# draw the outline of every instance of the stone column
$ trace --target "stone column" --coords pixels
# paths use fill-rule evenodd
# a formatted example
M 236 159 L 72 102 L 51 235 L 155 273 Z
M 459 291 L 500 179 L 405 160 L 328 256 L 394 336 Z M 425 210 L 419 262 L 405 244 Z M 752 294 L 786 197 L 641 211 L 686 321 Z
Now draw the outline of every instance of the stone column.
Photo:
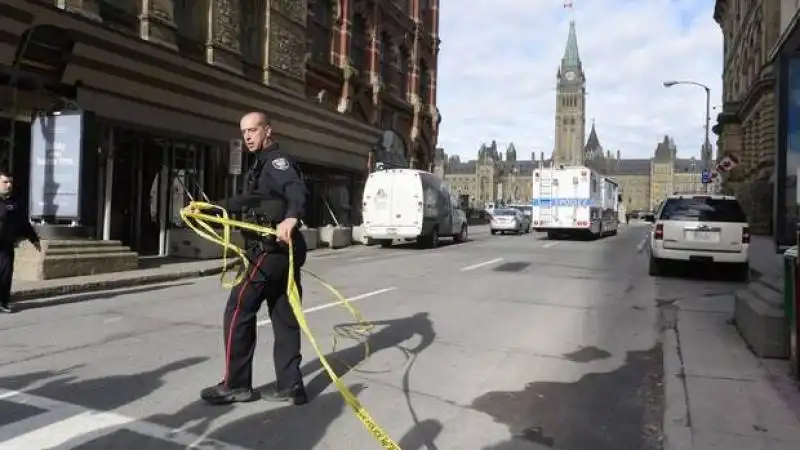
M 56 0 L 56 6 L 59 8 L 69 12 L 79 14 L 91 19 L 101 21 L 99 10 L 99 0 Z
M 306 20 L 307 12 L 307 0 L 270 0 L 270 10 L 268 28 L 269 32 L 267 50 L 268 54 L 266 79 L 269 85 L 285 89 L 304 97 L 305 93 L 307 46 Z
M 206 58 L 208 63 L 231 70 L 236 73 L 242 73 L 242 68 L 240 44 L 240 5 L 239 0 L 209 0 L 212 2 L 210 10 L 208 23 L 209 29 L 207 34 L 209 38 L 206 45 Z
M 167 46 L 177 50 L 177 27 L 175 22 L 174 9 L 174 0 L 141 0 L 140 29 L 140 38 Z

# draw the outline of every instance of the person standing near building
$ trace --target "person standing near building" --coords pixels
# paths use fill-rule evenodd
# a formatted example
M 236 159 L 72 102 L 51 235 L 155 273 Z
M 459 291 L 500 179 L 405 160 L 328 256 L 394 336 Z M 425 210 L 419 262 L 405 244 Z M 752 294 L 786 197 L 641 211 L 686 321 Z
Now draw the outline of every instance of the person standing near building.
M 13 188 L 13 178 L 9 171 L 0 170 L 0 313 L 9 313 L 13 312 L 10 304 L 12 283 L 14 268 L 15 248 L 21 239 L 28 239 L 37 250 L 41 252 L 40 240 L 32 225 L 17 203 L 11 196 Z
M 225 375 L 223 381 L 202 391 L 201 398 L 210 404 L 226 404 L 256 400 L 263 397 L 252 388 L 252 364 L 256 346 L 256 314 L 266 299 L 274 335 L 273 355 L 276 377 L 275 385 L 263 394 L 264 399 L 302 404 L 308 401 L 300 370 L 301 356 L 301 331 L 286 294 L 289 268 L 289 242 L 294 250 L 294 277 L 301 294 L 300 269 L 306 261 L 307 246 L 298 226 L 306 213 L 307 191 L 303 178 L 297 166 L 272 137 L 272 128 L 266 114 L 258 112 L 251 112 L 243 116 L 240 122 L 241 131 L 247 148 L 255 157 L 241 192 L 216 203 L 230 213 L 242 213 L 244 221 L 276 229 L 277 236 L 264 237 L 251 232 L 243 231 L 247 256 L 250 262 L 249 270 L 242 282 L 231 290 L 224 314 Z

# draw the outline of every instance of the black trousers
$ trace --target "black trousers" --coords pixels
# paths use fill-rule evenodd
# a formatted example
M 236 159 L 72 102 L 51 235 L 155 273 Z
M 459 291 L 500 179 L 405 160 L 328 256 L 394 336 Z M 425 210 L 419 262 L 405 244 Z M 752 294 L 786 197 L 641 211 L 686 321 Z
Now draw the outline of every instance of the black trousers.
M 288 278 L 289 256 L 285 248 L 252 244 L 246 249 L 250 264 L 247 275 L 240 284 L 232 289 L 224 312 L 224 343 L 226 363 L 224 384 L 230 388 L 252 388 L 252 365 L 256 346 L 257 314 L 266 299 L 274 337 L 273 357 L 278 389 L 289 388 L 302 381 L 300 366 L 302 357 L 300 351 L 301 331 L 286 294 Z M 305 263 L 307 248 L 301 234 L 298 230 L 293 238 L 295 257 L 295 265 L 294 272 L 295 280 L 302 296 L 300 269 Z
M 14 250 L 0 249 L 0 306 L 8 306 L 11 299 L 11 294 L 12 280 L 14 268 Z

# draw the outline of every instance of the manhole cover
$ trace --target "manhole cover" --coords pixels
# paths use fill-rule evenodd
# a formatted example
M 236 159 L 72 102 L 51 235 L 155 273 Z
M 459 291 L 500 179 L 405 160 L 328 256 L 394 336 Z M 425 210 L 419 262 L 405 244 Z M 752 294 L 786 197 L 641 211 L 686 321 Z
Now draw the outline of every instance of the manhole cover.
M 509 262 L 498 266 L 494 268 L 495 271 L 502 272 L 517 272 L 521 271 L 526 268 L 530 265 L 530 263 L 522 262 Z

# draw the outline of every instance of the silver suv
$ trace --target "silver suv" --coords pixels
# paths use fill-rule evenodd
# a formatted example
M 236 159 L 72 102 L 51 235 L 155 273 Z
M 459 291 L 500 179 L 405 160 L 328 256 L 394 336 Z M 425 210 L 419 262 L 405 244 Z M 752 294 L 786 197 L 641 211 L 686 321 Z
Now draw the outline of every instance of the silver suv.
M 662 274 L 666 263 L 671 262 L 690 262 L 723 264 L 732 266 L 736 280 L 747 280 L 749 273 L 749 257 L 750 229 L 746 215 L 738 201 L 733 196 L 699 194 L 695 195 L 673 195 L 666 198 L 654 215 L 649 215 L 644 218 L 654 224 L 650 232 L 649 247 L 650 251 L 649 274 L 655 276 Z

